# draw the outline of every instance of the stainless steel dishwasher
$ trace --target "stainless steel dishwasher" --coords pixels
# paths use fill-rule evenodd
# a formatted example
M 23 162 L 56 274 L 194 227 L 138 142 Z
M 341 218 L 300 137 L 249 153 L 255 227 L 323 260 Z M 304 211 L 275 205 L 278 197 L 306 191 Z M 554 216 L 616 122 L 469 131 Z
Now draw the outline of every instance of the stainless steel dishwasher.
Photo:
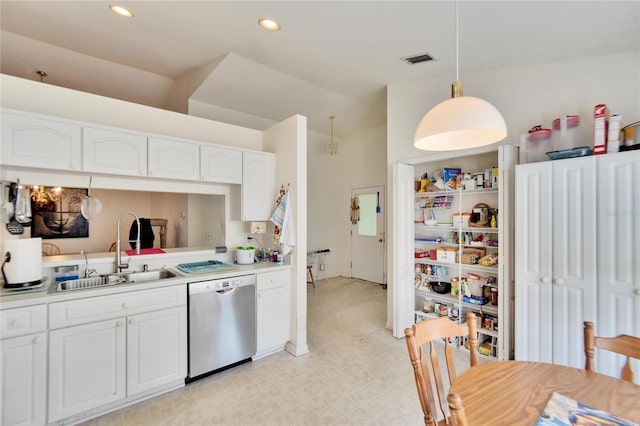
M 256 275 L 244 275 L 229 278 L 198 282 L 188 283 L 189 325 L 188 329 L 189 345 L 189 372 L 187 381 L 222 368 L 250 359 L 256 352 Z

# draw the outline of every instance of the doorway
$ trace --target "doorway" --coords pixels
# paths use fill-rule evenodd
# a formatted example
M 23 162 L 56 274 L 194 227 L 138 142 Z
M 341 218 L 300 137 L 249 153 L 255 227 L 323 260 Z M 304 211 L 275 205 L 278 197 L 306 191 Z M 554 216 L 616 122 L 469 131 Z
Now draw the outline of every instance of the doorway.
M 378 186 L 368 187 L 352 189 L 351 195 L 352 199 L 352 205 L 356 205 L 359 209 L 359 221 L 352 220 L 351 237 L 351 277 L 386 285 L 385 264 L 384 256 L 385 250 L 385 237 L 384 186 Z

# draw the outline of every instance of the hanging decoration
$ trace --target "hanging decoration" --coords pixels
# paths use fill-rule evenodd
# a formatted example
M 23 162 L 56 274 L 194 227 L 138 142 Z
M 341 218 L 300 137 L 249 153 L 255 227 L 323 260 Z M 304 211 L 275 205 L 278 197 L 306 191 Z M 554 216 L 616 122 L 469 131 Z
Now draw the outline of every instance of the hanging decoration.
M 351 211 L 350 215 L 351 223 L 355 225 L 359 222 L 360 218 L 360 214 L 359 201 L 357 196 L 351 199 Z
M 295 247 L 295 236 L 294 231 L 292 207 L 290 206 L 291 202 L 291 197 L 289 189 L 289 184 L 281 186 L 280 195 L 278 198 L 278 204 L 270 220 L 275 224 L 274 237 L 274 243 L 277 237 L 277 244 L 279 244 L 282 255 L 285 256 L 291 252 Z

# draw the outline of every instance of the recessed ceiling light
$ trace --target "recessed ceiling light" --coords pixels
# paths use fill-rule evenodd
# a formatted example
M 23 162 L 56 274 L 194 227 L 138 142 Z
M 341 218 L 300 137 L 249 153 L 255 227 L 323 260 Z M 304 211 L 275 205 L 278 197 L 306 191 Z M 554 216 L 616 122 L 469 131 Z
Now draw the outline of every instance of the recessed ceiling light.
M 275 21 L 271 19 L 265 18 L 258 20 L 260 26 L 265 29 L 268 30 L 272 31 L 276 31 L 280 29 L 280 25 Z
M 115 13 L 128 18 L 131 18 L 135 15 L 127 9 L 123 7 L 115 5 L 110 5 L 109 8 Z

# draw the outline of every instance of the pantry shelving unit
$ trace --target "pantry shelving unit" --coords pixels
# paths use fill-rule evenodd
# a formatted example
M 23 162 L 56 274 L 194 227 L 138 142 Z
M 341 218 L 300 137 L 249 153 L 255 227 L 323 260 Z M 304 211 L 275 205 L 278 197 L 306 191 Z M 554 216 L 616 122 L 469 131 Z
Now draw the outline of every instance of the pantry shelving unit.
M 467 312 L 471 311 L 485 318 L 478 326 L 480 354 L 496 360 L 513 359 L 513 235 L 513 175 L 517 157 L 517 148 L 509 145 L 503 145 L 488 153 L 413 164 L 416 179 L 427 171 L 431 172 L 450 164 L 462 168 L 462 172 L 478 172 L 495 166 L 499 171 L 494 188 L 465 189 L 461 186 L 454 190 L 434 192 L 417 192 L 413 194 L 414 210 L 413 238 L 414 293 L 415 321 L 441 316 L 439 307 L 446 306 L 446 315 L 454 321 L 465 322 Z M 467 226 L 463 219 L 454 220 L 454 216 L 461 218 L 481 203 L 489 205 L 488 218 L 489 226 Z M 430 280 L 452 283 L 452 290 L 444 294 L 436 293 L 429 285 Z M 474 297 L 464 297 L 463 280 L 474 280 L 466 291 L 473 290 Z M 484 256 L 495 259 L 488 265 L 479 264 Z M 437 225 L 424 225 L 424 218 L 436 220 Z M 425 298 L 428 306 L 435 306 L 434 312 L 425 312 Z M 496 220 L 491 227 L 491 215 L 493 211 Z

